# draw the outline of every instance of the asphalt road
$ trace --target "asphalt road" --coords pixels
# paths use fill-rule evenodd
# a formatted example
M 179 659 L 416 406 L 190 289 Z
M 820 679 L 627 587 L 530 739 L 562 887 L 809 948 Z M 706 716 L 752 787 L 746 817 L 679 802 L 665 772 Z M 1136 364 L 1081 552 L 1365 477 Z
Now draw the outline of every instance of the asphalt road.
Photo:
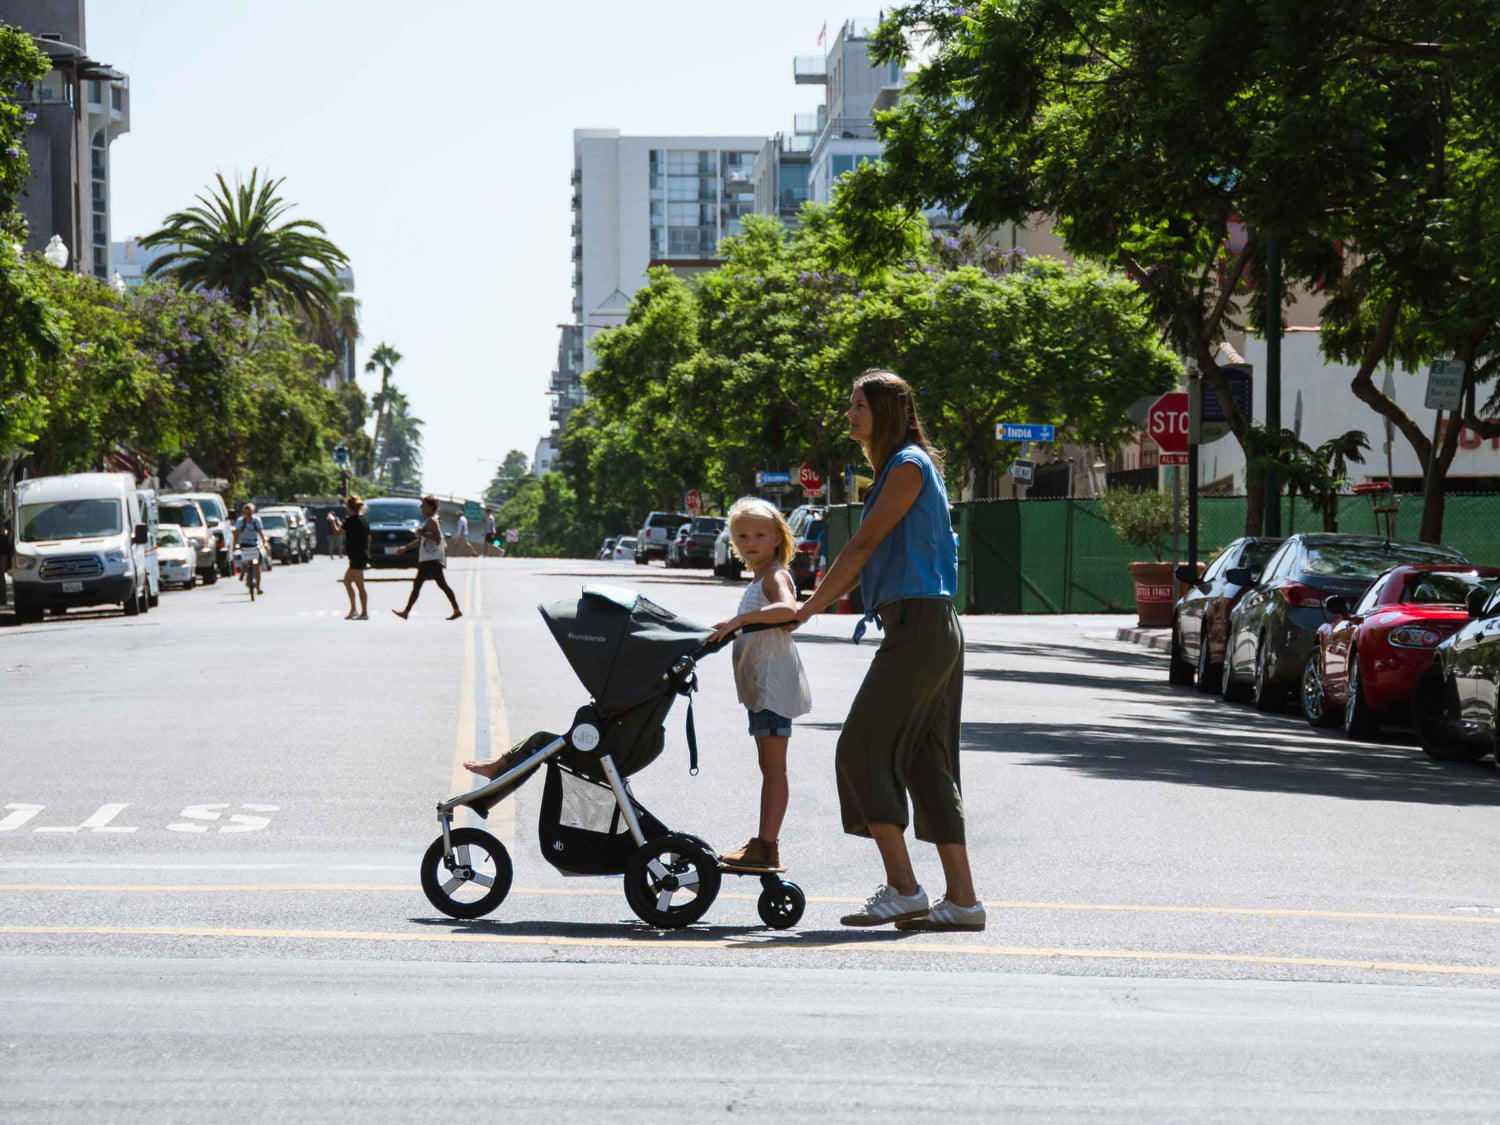
M 1166 686 L 1164 657 L 1113 642 L 1119 618 L 969 618 L 963 773 L 974 867 L 991 922 L 983 935 L 915 935 L 843 930 L 836 919 L 880 880 L 871 845 L 840 833 L 830 767 L 838 726 L 875 644 L 849 645 L 853 618 L 826 615 L 798 634 L 815 701 L 791 742 L 792 802 L 782 852 L 810 905 L 796 931 L 770 932 L 755 917 L 756 882 L 730 879 L 703 924 L 657 935 L 633 919 L 616 880 L 562 879 L 536 851 L 537 781 L 492 813 L 486 826 L 513 852 L 514 892 L 489 918 L 460 924 L 435 913 L 417 889 L 417 861 L 436 832 L 435 801 L 469 785 L 456 762 L 494 753 L 538 729 L 561 730 L 586 697 L 534 610 L 595 580 L 635 586 L 675 612 L 709 623 L 733 612 L 739 590 L 703 574 L 571 561 L 457 560 L 449 573 L 470 613 L 455 623 L 430 585 L 409 623 L 390 615 L 405 597 L 404 571 L 372 583 L 372 621 L 348 622 L 335 562 L 276 569 L 253 606 L 235 582 L 171 595 L 143 619 L 84 613 L 22 627 L 0 618 L 0 1120 L 407 1119 L 422 1110 L 506 1105 L 559 1119 L 906 1119 L 933 1106 L 961 1119 L 1500 1120 L 1500 787 L 1492 767 L 1437 766 L 1397 738 L 1363 745 Z M 704 769 L 688 776 L 681 704 L 668 720 L 668 751 L 633 781 L 638 795 L 665 823 L 730 848 L 753 832 L 758 777 L 726 656 L 705 663 L 695 709 Z M 913 851 L 931 894 L 942 890 L 932 849 Z

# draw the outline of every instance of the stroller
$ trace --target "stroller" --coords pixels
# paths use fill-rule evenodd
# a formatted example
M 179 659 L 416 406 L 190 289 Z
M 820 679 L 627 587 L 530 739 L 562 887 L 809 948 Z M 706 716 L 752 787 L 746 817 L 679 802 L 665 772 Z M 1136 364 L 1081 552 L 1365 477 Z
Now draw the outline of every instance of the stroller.
M 538 608 L 592 701 L 578 710 L 566 735 L 539 731 L 510 749 L 493 781 L 436 806 L 442 832 L 422 857 L 421 886 L 432 905 L 451 918 L 472 919 L 487 915 L 506 899 L 514 875 L 509 854 L 498 839 L 478 828 L 451 826 L 455 810 L 466 806 L 483 817 L 545 765 L 545 780 L 538 824 L 538 840 L 543 857 L 566 876 L 624 876 L 624 895 L 635 914 L 652 927 L 676 929 L 698 921 L 714 903 L 724 873 L 759 876 L 762 886 L 757 909 L 765 925 L 782 930 L 798 923 L 806 906 L 802 889 L 776 874 L 725 869 L 715 850 L 699 837 L 670 830 L 637 801 L 627 779 L 655 761 L 664 750 L 664 722 L 677 696 L 688 696 L 687 730 L 691 771 L 697 773 L 697 748 L 691 708 L 698 660 L 721 649 L 731 638 L 710 644 L 711 630 L 681 619 L 629 589 L 585 585 L 580 599 Z M 780 626 L 746 626 L 746 632 Z

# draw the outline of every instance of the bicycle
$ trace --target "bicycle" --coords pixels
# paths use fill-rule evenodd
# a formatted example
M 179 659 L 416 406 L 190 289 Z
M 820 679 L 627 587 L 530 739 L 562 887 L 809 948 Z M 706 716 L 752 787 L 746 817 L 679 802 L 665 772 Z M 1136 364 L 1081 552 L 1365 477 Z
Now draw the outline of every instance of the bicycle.
M 258 545 L 245 546 L 241 545 L 237 552 L 237 560 L 241 573 L 241 577 L 250 593 L 251 602 L 255 600 L 260 584 L 260 550 Z

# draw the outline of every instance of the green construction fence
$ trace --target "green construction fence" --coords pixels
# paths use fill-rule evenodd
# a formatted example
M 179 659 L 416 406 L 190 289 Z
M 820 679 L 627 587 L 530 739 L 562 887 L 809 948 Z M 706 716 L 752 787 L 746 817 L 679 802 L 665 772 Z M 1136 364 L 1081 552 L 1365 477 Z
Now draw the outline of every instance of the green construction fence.
M 953 525 L 959 538 L 958 588 L 953 601 L 961 613 L 1064 613 L 1125 612 L 1134 608 L 1134 590 L 1126 565 L 1144 558 L 1142 551 L 1121 541 L 1100 513 L 1097 500 L 1046 499 L 961 502 L 952 508 Z M 1500 565 L 1500 494 L 1449 495 L 1445 500 L 1444 540 L 1480 565 Z M 1205 561 L 1244 532 L 1246 499 L 1242 496 L 1201 497 L 1199 508 L 1199 557 Z M 829 508 L 826 525 L 827 558 L 832 561 L 859 526 L 861 506 L 847 505 Z M 1358 496 L 1341 497 L 1338 528 L 1345 533 L 1374 534 L 1375 526 L 1369 503 Z M 1283 500 L 1283 533 L 1322 530 L 1321 518 L 1300 498 Z M 1416 539 L 1423 508 L 1421 496 L 1402 496 L 1396 528 L 1397 538 Z M 1185 530 L 1177 554 L 1186 554 Z

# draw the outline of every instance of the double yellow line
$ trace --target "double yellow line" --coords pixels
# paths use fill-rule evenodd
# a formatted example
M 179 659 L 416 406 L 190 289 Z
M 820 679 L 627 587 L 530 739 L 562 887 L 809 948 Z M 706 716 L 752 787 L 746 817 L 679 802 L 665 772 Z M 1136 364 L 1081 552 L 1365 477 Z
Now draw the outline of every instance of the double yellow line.
M 497 647 L 491 623 L 484 613 L 484 566 L 475 566 L 467 569 L 460 597 L 463 619 L 463 651 L 458 714 L 448 796 L 467 791 L 480 785 L 483 781 L 463 768 L 463 763 L 477 756 L 480 717 L 478 713 L 478 669 L 482 659 L 484 669 L 485 725 L 490 759 L 497 757 L 510 747 L 511 740 L 501 681 Z M 514 846 L 515 821 L 514 798 L 508 798 L 491 812 L 485 826 L 509 848 Z M 455 823 L 478 825 L 480 819 L 465 808 Z

